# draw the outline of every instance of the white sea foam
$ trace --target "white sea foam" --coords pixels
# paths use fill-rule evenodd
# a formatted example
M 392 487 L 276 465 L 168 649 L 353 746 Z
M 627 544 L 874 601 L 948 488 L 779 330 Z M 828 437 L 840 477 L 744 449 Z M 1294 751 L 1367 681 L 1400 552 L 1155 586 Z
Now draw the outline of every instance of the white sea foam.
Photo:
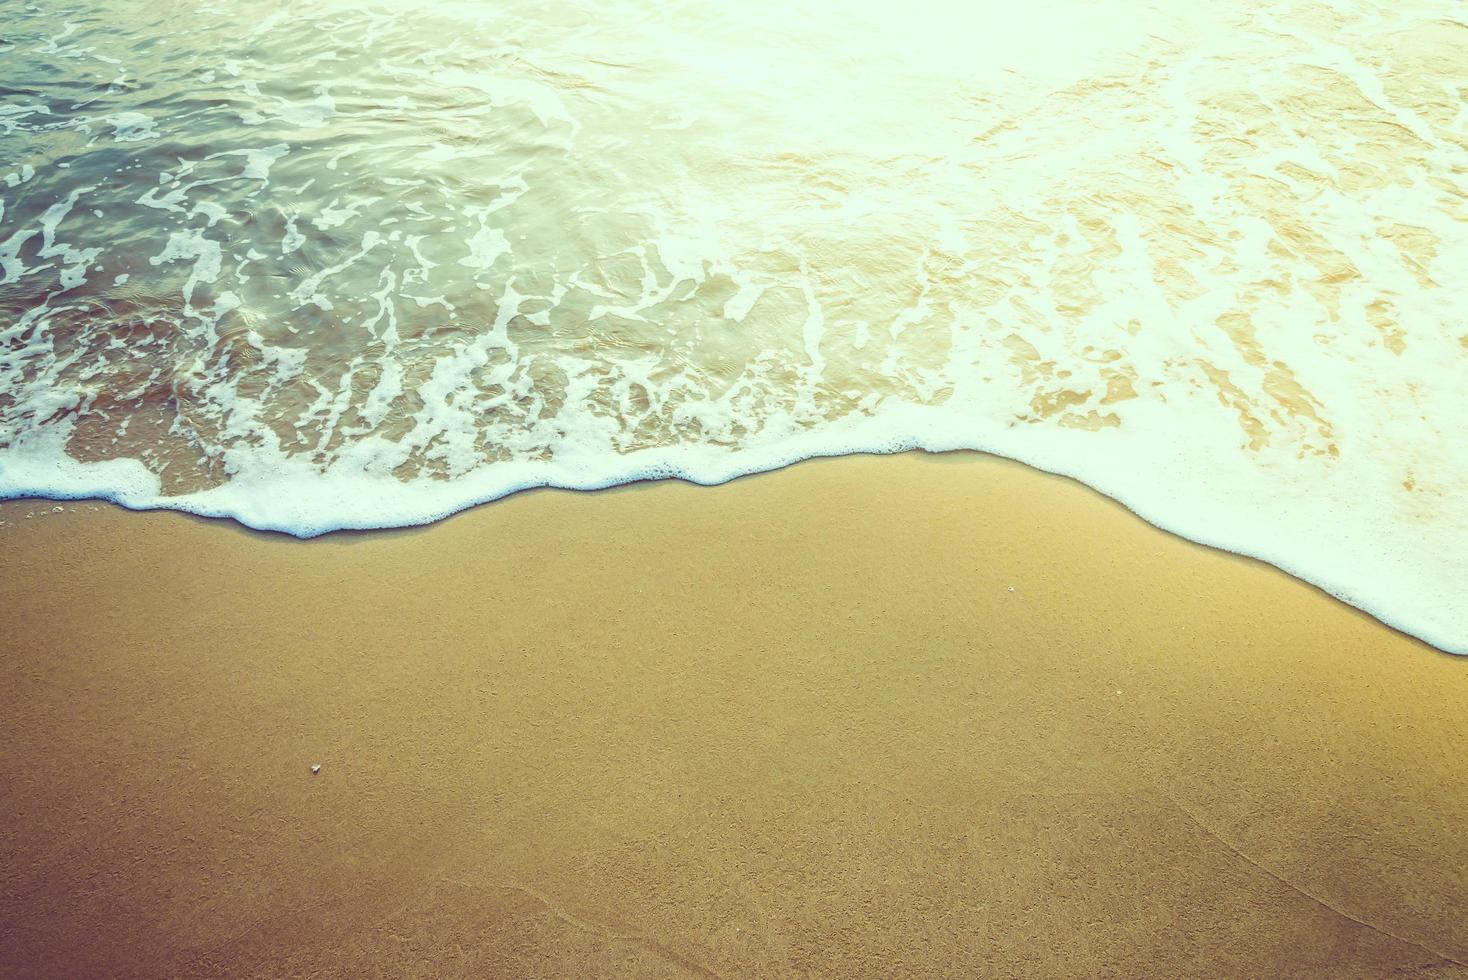
M 324 475 L 311 465 L 270 455 L 268 466 L 242 461 L 240 476 L 212 490 L 175 496 L 160 495 L 158 478 L 134 460 L 78 463 L 49 448 L 10 454 L 0 464 L 0 475 L 9 495 L 68 499 L 103 498 L 136 509 L 169 508 L 209 517 L 230 517 L 250 527 L 310 537 L 337 530 L 408 526 L 433 522 L 461 510 L 526 489 L 542 487 L 593 490 L 635 481 L 676 478 L 710 486 L 817 457 L 923 449 L 935 452 L 975 449 L 1010 457 L 1049 472 L 1073 477 L 1124 503 L 1148 521 L 1189 539 L 1268 562 L 1448 652 L 1464 654 L 1462 581 L 1468 581 L 1468 563 L 1451 559 L 1425 565 L 1420 530 L 1400 519 L 1389 490 L 1369 468 L 1340 476 L 1336 493 L 1281 494 L 1269 474 L 1230 474 L 1207 486 L 1193 478 L 1233 444 L 1232 432 L 1193 433 L 1194 440 L 1163 455 L 1154 443 L 1113 430 L 1101 436 L 1058 428 L 1019 433 L 990 426 L 977 440 L 971 422 L 948 411 L 912 406 L 879 418 L 851 420 L 792 437 L 761 451 L 726 452 L 715 447 L 684 446 L 480 468 L 451 482 L 428 480 L 404 482 L 345 464 Z M 1260 500 L 1271 500 L 1270 512 L 1261 512 Z

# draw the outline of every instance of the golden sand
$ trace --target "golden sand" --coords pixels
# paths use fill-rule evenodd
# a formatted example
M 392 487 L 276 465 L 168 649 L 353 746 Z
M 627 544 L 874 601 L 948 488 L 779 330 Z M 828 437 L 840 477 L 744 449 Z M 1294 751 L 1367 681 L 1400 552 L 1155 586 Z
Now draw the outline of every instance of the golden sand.
M 339 535 L 304 543 L 174 514 L 131 514 L 103 505 L 14 502 L 0 506 L 0 968 L 6 976 L 159 975 L 525 976 L 1300 975 L 1468 974 L 1468 661 L 1439 654 L 1269 567 L 1171 538 L 1084 487 L 990 457 L 824 460 L 710 489 L 667 483 L 597 493 L 529 492 L 420 530 Z

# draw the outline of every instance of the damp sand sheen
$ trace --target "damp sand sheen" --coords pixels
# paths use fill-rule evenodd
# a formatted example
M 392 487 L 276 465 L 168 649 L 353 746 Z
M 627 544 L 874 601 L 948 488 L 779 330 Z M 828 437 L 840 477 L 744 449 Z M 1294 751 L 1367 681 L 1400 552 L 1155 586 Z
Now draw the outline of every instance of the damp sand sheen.
M 1468 975 L 1468 775 L 1468 390 L 1468 17 L 1458 2 L 957 4 L 403 3 L 0 3 L 0 490 L 0 975 L 1302 975 Z

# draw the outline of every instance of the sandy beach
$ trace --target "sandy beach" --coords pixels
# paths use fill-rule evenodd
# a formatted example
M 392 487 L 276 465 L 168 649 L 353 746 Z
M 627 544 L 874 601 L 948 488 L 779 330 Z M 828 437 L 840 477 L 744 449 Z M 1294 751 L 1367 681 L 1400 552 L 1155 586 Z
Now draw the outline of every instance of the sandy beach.
M 1267 566 L 1175 539 L 1080 485 L 995 458 L 967 455 L 827 459 L 709 489 L 668 482 L 593 493 L 530 491 L 425 528 L 299 541 L 172 513 L 129 513 L 105 504 L 14 501 L 0 505 L 0 965 L 3 976 L 1320 976 L 1468 976 L 1468 661 L 1444 655 Z

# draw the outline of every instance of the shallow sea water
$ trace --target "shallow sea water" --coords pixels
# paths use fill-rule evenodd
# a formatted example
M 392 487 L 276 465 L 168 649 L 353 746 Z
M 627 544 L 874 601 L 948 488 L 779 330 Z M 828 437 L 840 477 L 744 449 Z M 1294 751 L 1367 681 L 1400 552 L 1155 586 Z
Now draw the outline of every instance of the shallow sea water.
M 51 1 L 0 7 L 0 495 L 106 496 L 135 507 L 174 507 L 296 533 L 419 523 L 533 485 L 592 487 L 663 475 L 713 483 L 811 456 L 911 448 L 989 450 L 1079 478 L 1181 535 L 1267 559 L 1444 648 L 1468 650 L 1468 292 L 1457 282 L 1468 259 L 1468 15 L 1460 2 L 1096 3 L 845 5 L 830 3 L 404 3 Z

